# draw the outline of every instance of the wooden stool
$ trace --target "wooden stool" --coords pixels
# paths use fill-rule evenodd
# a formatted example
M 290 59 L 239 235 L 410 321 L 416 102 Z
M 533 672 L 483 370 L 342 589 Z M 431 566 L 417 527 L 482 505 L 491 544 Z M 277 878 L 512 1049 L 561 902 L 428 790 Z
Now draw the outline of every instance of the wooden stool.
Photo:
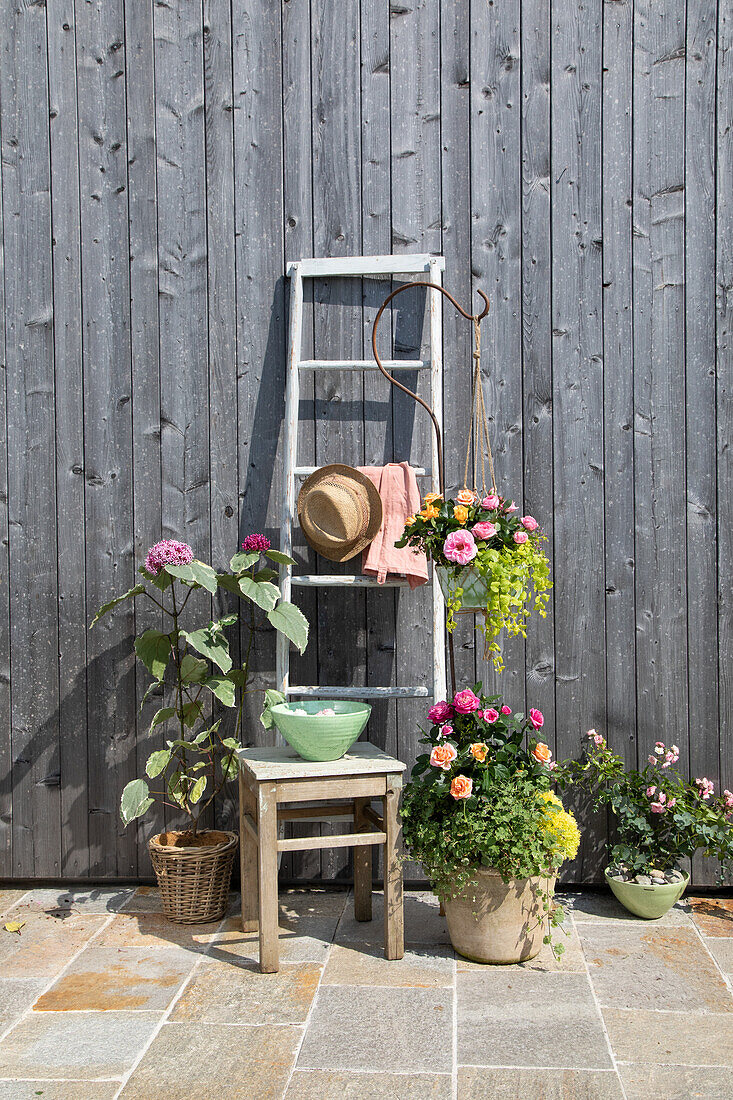
M 372 845 L 384 845 L 384 947 L 386 959 L 402 959 L 404 952 L 402 866 L 399 857 L 400 822 L 398 808 L 404 764 L 366 741 L 355 744 L 346 756 L 336 761 L 306 762 L 291 747 L 249 748 L 239 751 L 241 896 L 243 931 L 259 931 L 261 972 L 272 973 L 279 971 L 278 852 L 354 846 L 354 900 L 356 920 L 372 920 Z M 279 822 L 330 817 L 353 817 L 353 832 L 329 836 L 279 839 Z M 371 800 L 381 797 L 384 811 L 381 818 L 371 807 Z M 311 806 L 292 806 L 309 801 Z

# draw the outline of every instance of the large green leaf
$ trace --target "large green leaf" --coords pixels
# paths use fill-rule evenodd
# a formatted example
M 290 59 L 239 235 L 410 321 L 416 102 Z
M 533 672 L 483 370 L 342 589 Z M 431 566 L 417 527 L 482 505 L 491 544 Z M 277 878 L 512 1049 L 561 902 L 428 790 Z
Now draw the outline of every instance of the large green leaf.
M 258 582 L 268 581 L 277 582 L 279 575 L 277 571 L 269 568 L 265 568 L 258 570 L 253 579 Z
M 309 628 L 307 620 L 301 611 L 294 604 L 282 600 L 275 608 L 267 612 L 267 616 L 272 625 L 292 641 L 302 655 L 307 645 Z
M 122 793 L 120 807 L 121 818 L 125 826 L 138 817 L 142 816 L 153 803 L 153 799 L 149 795 L 149 789 L 147 783 L 141 779 L 136 779 L 127 784 Z
M 275 607 L 280 596 L 280 592 L 278 588 L 268 581 L 259 582 L 247 576 L 242 576 L 239 580 L 240 589 L 243 595 L 251 600 L 262 609 L 269 612 Z
M 259 719 L 265 729 L 271 729 L 275 723 L 271 712 L 271 707 L 279 703 L 285 702 L 285 696 L 274 689 L 267 689 L 265 692 L 265 697 L 263 709 Z
M 161 774 L 169 764 L 172 755 L 170 750 L 166 749 L 162 749 L 152 753 L 147 762 L 146 767 L 146 773 L 150 778 L 154 778 Z
M 175 715 L 176 712 L 174 708 L 170 707 L 164 707 L 157 711 L 152 720 L 149 729 L 150 732 L 158 725 L 164 722 Z
M 239 573 L 255 564 L 258 560 L 260 556 L 258 552 L 238 552 L 230 559 L 230 567 L 233 572 Z
M 135 649 L 137 654 L 157 681 L 162 681 L 170 655 L 170 640 L 169 636 L 156 629 L 148 629 L 140 637 L 135 640 Z
M 185 635 L 190 645 L 203 656 L 213 661 L 225 675 L 231 669 L 232 663 L 226 639 L 220 631 L 214 630 L 210 627 L 191 632 Z
M 235 687 L 231 680 L 226 677 L 214 675 L 206 680 L 205 684 L 220 701 L 227 707 L 233 707 L 235 704 Z
M 166 570 L 170 575 L 204 588 L 214 595 L 217 589 L 217 579 L 216 572 L 208 565 L 195 559 L 186 565 L 167 565 Z
M 206 661 L 195 657 L 191 654 L 185 654 L 181 663 L 181 676 L 185 683 L 200 683 L 204 681 L 208 673 L 208 666 Z
M 271 549 L 265 552 L 266 557 L 280 564 L 287 564 L 292 565 L 296 564 L 294 559 L 281 551 Z
M 165 591 L 174 582 L 164 569 L 159 574 L 154 575 L 141 566 L 137 571 L 161 591 Z
M 190 728 L 194 726 L 200 715 L 202 710 L 202 703 L 198 701 L 187 701 L 182 706 L 181 711 L 185 725 Z
M 211 628 L 215 630 L 220 630 L 234 625 L 238 622 L 239 616 L 235 612 L 219 619 L 218 621 L 211 624 Z
M 145 592 L 145 584 L 138 584 L 122 595 L 117 597 L 106 603 L 100 608 L 91 623 L 90 628 L 94 626 L 103 616 L 116 606 L 122 602 Z
M 188 798 L 189 803 L 193 805 L 199 802 L 207 786 L 207 776 L 200 776 L 193 784 L 189 791 Z
M 228 573 L 217 573 L 217 582 L 219 586 L 229 592 L 239 597 L 241 595 L 238 582 L 238 578 Z

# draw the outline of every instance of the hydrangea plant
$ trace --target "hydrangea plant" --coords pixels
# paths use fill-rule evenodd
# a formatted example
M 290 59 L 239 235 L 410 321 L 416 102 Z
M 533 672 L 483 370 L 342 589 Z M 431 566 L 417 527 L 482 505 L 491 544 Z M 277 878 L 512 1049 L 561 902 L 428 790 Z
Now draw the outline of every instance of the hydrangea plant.
M 153 602 L 163 616 L 163 629 L 146 629 L 135 641 L 135 652 L 153 677 L 142 702 L 155 690 L 166 694 L 165 704 L 154 713 L 149 732 L 166 729 L 171 731 L 162 748 L 156 749 L 146 762 L 146 777 L 128 782 L 121 796 L 121 818 L 125 825 L 144 815 L 156 798 L 189 816 L 191 833 L 195 838 L 201 817 L 227 781 L 237 778 L 236 752 L 240 745 L 243 705 L 249 690 L 250 663 L 256 636 L 265 618 L 303 653 L 308 639 L 308 623 L 297 607 L 281 598 L 276 572 L 261 561 L 263 556 L 276 564 L 293 562 L 288 556 L 272 549 L 265 535 L 249 534 L 230 562 L 230 572 L 218 572 L 195 557 L 189 545 L 173 540 L 163 540 L 152 547 L 139 571 L 144 581 L 100 608 L 91 626 L 124 600 L 143 598 Z M 186 606 L 193 591 L 203 590 L 214 596 L 219 592 L 230 593 L 246 603 L 247 613 L 241 617 L 245 628 L 244 659 L 239 668 L 234 668 L 225 631 L 241 618 L 236 612 L 195 628 L 184 622 Z M 214 698 L 236 713 L 232 732 L 221 728 L 224 720 L 208 718 L 207 698 Z
M 436 493 L 427 494 L 421 512 L 407 518 L 404 533 L 396 544 L 399 548 L 408 545 L 421 550 L 440 568 L 446 571 L 448 579 L 446 598 L 448 632 L 455 628 L 455 616 L 463 606 L 465 569 L 470 567 L 484 582 L 482 595 L 487 657 L 491 656 L 497 671 L 503 671 L 501 648 L 497 639 L 503 628 L 510 635 L 525 635 L 533 597 L 534 610 L 544 617 L 550 587 L 549 563 L 542 547 L 545 538 L 535 518 L 530 515 L 517 516 L 515 503 L 493 492 L 482 498 L 471 490 L 463 489 L 452 499 L 444 499 Z

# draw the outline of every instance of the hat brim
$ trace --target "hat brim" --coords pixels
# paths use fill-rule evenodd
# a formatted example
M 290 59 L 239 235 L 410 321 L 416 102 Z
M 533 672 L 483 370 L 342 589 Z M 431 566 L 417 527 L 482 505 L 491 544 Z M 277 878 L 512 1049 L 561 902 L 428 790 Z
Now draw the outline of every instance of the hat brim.
M 321 556 L 336 562 L 344 562 L 358 555 L 374 540 L 382 524 L 383 516 L 382 500 L 376 487 L 368 477 L 356 468 L 342 464 L 330 464 L 317 470 L 306 479 L 301 487 L 298 497 L 297 509 L 301 529 L 308 544 Z M 338 545 L 326 544 L 319 538 L 318 531 L 309 524 L 303 514 L 303 499 L 326 478 L 335 474 L 347 478 L 357 483 L 365 489 L 368 501 L 369 517 L 366 530 L 356 539 Z

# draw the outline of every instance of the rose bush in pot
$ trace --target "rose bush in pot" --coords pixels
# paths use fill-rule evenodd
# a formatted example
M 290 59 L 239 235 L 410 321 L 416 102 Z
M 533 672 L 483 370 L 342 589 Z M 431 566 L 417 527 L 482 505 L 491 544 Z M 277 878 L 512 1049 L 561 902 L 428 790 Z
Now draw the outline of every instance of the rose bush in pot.
M 453 947 L 460 953 L 476 961 L 506 963 L 523 961 L 536 955 L 544 942 L 552 942 L 552 930 L 562 921 L 562 910 L 552 902 L 555 877 L 562 862 L 575 856 L 579 842 L 578 826 L 550 789 L 555 766 L 548 746 L 536 737 L 545 720 L 538 710 L 517 714 L 498 696 L 484 696 L 481 683 L 456 694 L 451 702 L 441 701 L 429 710 L 430 727 L 421 739 L 427 750 L 418 757 L 404 794 L 402 811 L 405 842 L 413 858 L 421 862 L 445 910 Z M 552 944 L 559 955 L 563 944 Z
M 631 913 L 649 919 L 661 917 L 682 896 L 690 877 L 679 865 L 699 851 L 720 861 L 721 880 L 730 879 L 733 868 L 733 792 L 727 790 L 716 796 L 714 783 L 705 777 L 688 780 L 675 768 L 680 754 L 677 746 L 658 741 L 642 769 L 627 769 L 623 759 L 610 749 L 603 735 L 593 729 L 588 731 L 581 760 L 565 762 L 557 771 L 556 777 L 561 787 L 575 785 L 587 791 L 595 808 L 609 807 L 613 814 L 617 841 L 611 846 L 606 878 L 614 894 Z
M 128 782 L 121 795 L 121 817 L 125 826 L 146 813 L 156 800 L 189 818 L 185 830 L 168 830 L 149 839 L 149 851 L 160 887 L 164 910 L 169 919 L 185 924 L 214 920 L 224 912 L 238 839 L 236 833 L 199 828 L 202 817 L 226 783 L 237 777 L 244 700 L 249 691 L 250 664 L 256 637 L 265 618 L 303 651 L 307 643 L 308 625 L 300 610 L 280 598 L 275 571 L 262 563 L 263 556 L 278 564 L 292 560 L 272 548 L 264 535 L 249 535 L 230 562 L 230 572 L 219 572 L 195 558 L 190 545 L 166 539 L 152 547 L 140 572 L 143 581 L 99 609 L 92 626 L 124 600 L 145 598 L 159 608 L 162 629 L 146 629 L 135 641 L 135 652 L 153 678 L 142 702 L 155 690 L 163 696 L 163 705 L 154 713 L 148 733 L 166 730 L 168 737 L 148 758 L 145 777 Z M 191 594 L 195 591 L 236 596 L 244 603 L 244 660 L 239 668 L 234 667 L 225 630 L 239 621 L 239 613 L 229 614 L 193 629 L 185 613 Z M 235 715 L 233 721 L 211 715 L 214 698 Z
M 524 635 L 533 595 L 535 611 L 544 617 L 550 586 L 548 560 L 542 548 L 545 538 L 536 520 L 530 515 L 519 517 L 513 501 L 506 500 L 493 490 L 483 497 L 469 489 L 463 489 L 454 498 L 445 500 L 436 493 L 427 494 L 423 508 L 417 515 L 408 517 L 403 535 L 395 546 L 411 546 L 424 551 L 433 562 L 446 601 L 448 630 L 453 631 L 457 612 L 468 611 L 482 613 L 487 656 L 491 657 L 498 672 L 504 668 L 498 637 L 503 628 L 510 635 Z

